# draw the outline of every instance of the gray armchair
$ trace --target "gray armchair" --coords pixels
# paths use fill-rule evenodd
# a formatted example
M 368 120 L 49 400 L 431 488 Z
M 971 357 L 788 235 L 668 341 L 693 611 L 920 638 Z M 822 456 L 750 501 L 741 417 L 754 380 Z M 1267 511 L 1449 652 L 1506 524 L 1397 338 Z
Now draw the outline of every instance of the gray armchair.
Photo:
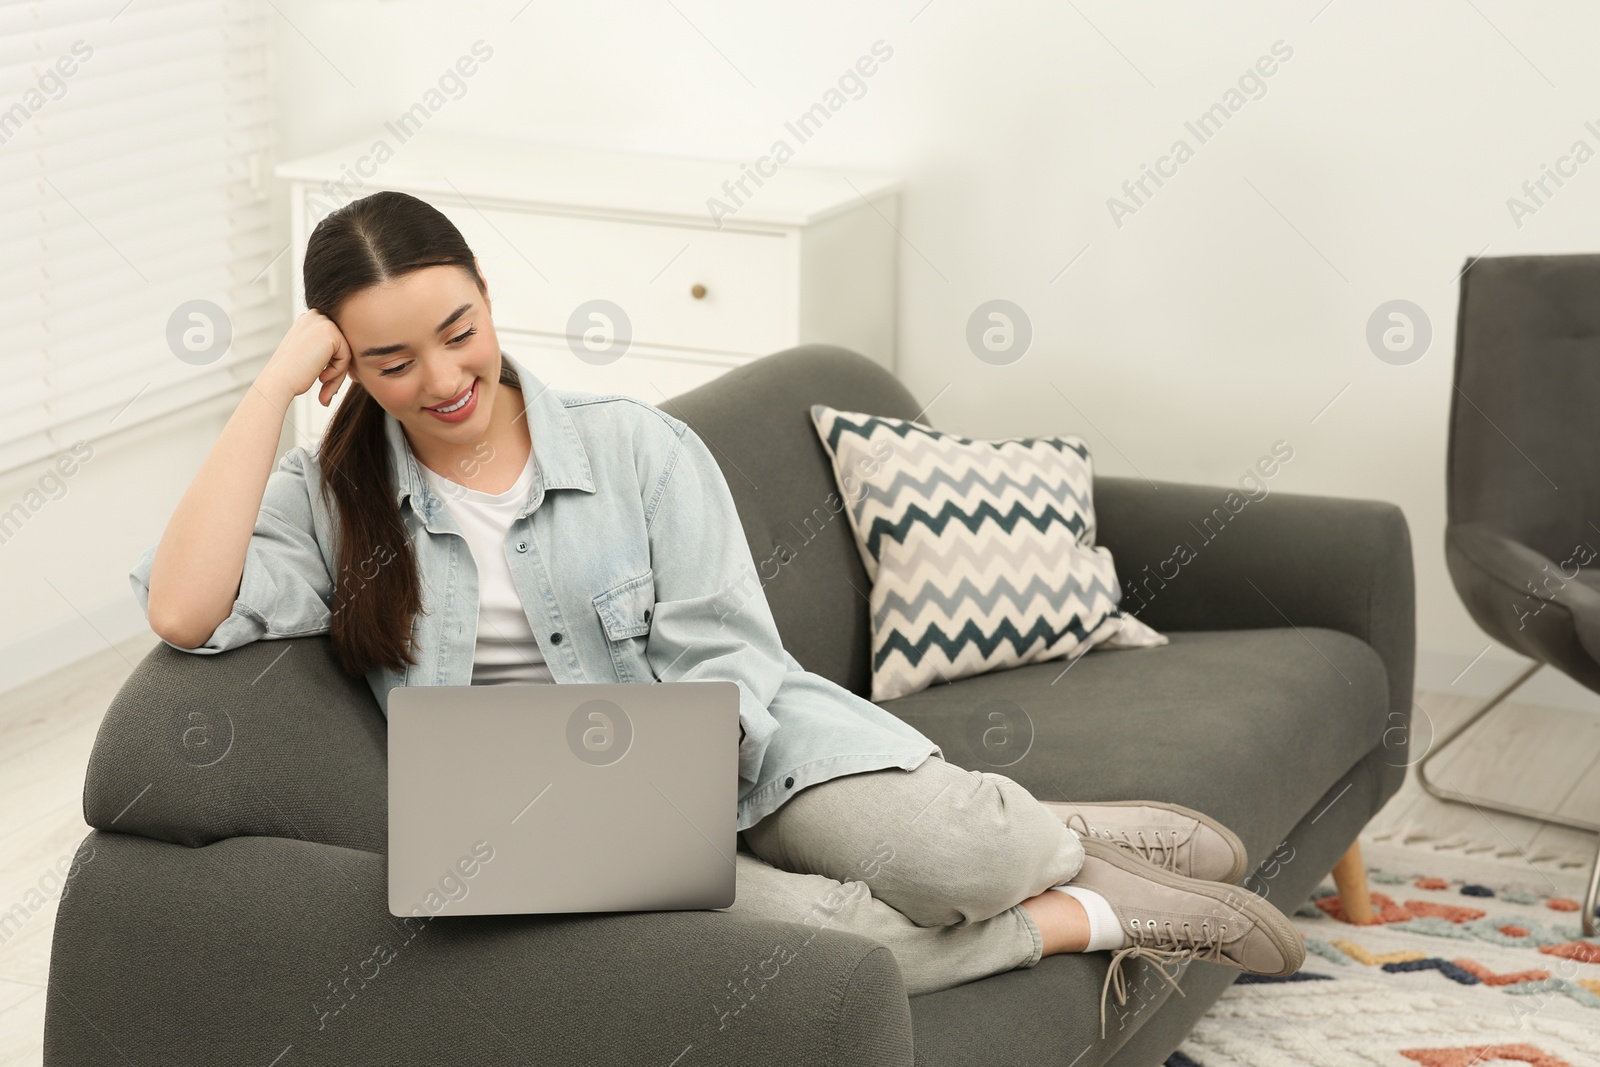
M 1490 257 L 1472 261 L 1462 275 L 1448 452 L 1446 558 L 1454 586 L 1475 622 L 1496 640 L 1533 660 L 1529 666 L 1436 743 L 1418 765 L 1419 782 L 1435 797 L 1600 833 L 1600 821 L 1533 809 L 1456 790 L 1432 777 L 1433 765 L 1467 730 L 1547 664 L 1600 693 L 1600 517 L 1600 445 L 1593 431 L 1600 422 L 1600 255 L 1579 255 Z M 1594 935 L 1600 883 L 1600 851 L 1598 847 L 1583 907 L 1582 932 Z
M 1181 971 L 1181 999 L 1143 963 L 1128 975 L 1133 992 L 1100 1038 L 1099 999 L 1108 953 L 1062 955 L 953 988 L 908 999 L 892 953 L 860 935 L 823 927 L 772 981 L 760 968 L 776 945 L 810 935 L 812 927 L 708 911 L 544 916 L 440 917 L 410 926 L 386 913 L 385 723 L 364 680 L 342 675 L 325 636 L 306 636 L 199 658 L 159 645 L 138 665 L 108 710 L 92 753 L 83 802 L 91 831 L 57 916 L 47 998 L 44 1062 L 51 1067 L 138 1064 L 622 1064 L 1045 1065 L 1144 1067 L 1164 1060 L 1239 972 L 1203 961 Z M 1058 682 L 1062 663 L 1035 664 L 934 687 L 884 705 L 933 738 L 958 765 L 985 767 L 967 729 L 977 708 L 1004 699 L 1026 710 L 1033 734 L 1026 757 L 999 769 L 1045 800 L 1160 798 L 1208 811 L 1238 831 L 1258 868 L 1244 883 L 1292 913 L 1404 779 L 1414 657 L 1412 556 L 1406 521 L 1393 504 L 1274 493 L 1238 514 L 1150 598 L 1140 617 L 1172 638 L 1163 648 L 1090 653 Z M 813 403 L 913 418 L 921 407 L 895 378 L 856 352 L 813 344 L 762 359 L 660 405 L 693 426 L 721 461 L 757 562 L 786 647 L 808 668 L 865 695 L 869 690 L 868 583 L 846 521 L 823 505 L 837 487 L 806 410 Z M 1125 580 L 1162 565 L 1229 489 L 1101 477 L 1094 484 L 1099 530 Z

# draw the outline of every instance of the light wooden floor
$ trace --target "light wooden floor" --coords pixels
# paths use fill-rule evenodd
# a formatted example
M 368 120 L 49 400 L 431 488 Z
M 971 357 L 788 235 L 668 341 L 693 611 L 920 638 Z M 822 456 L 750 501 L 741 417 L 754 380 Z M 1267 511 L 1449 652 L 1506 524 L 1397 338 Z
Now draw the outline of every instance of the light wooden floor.
M 1506 702 L 1492 711 L 1429 767 L 1431 780 L 1448 788 L 1539 810 L 1600 822 L 1600 715 L 1569 709 Z M 1467 805 L 1442 802 L 1425 793 L 1412 770 L 1403 787 L 1369 824 L 1364 836 L 1447 845 L 1460 842 L 1463 851 L 1588 870 L 1595 855 L 1597 835 Z M 1418 691 L 1414 696 L 1421 712 L 1414 710 L 1413 763 L 1431 746 L 1432 736 L 1445 734 L 1484 702 L 1480 697 Z
M 49 880 L 58 862 L 64 870 L 89 829 L 82 819 L 82 793 L 87 762 L 102 714 L 132 668 L 158 641 L 152 634 L 131 640 L 93 659 L 0 696 L 0 913 L 19 903 L 28 916 L 18 928 L 0 930 L 0 1067 L 36 1067 L 41 1064 L 46 984 L 59 884 Z M 1440 761 L 1438 776 L 1453 787 L 1522 804 L 1600 817 L 1600 714 L 1507 703 L 1474 728 L 1473 737 Z M 1423 793 L 1412 777 L 1368 827 L 1367 835 L 1429 841 L 1539 862 L 1557 860 L 1585 868 L 1594 855 L 1594 836 L 1525 819 L 1440 802 Z M 1418 746 L 1461 719 L 1477 704 L 1476 698 L 1421 692 L 1415 694 L 1422 711 L 1414 737 Z
M 148 633 L 79 664 L 0 695 L 0 916 L 17 905 L 29 917 L 19 925 L 0 927 L 0 1067 L 38 1067 L 41 1063 L 48 963 L 60 886 L 56 871 L 67 869 L 89 828 L 83 819 L 82 797 L 87 765 L 101 718 L 131 670 L 160 640 Z

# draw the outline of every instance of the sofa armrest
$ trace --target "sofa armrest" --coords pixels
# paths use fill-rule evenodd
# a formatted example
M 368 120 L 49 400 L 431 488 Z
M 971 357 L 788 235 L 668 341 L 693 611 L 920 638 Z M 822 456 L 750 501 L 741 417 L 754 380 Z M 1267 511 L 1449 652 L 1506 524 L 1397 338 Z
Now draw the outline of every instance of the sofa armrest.
M 89 826 L 195 847 L 238 835 L 293 838 L 384 854 L 387 849 L 386 725 L 366 679 L 343 674 L 325 634 L 293 639 L 260 641 L 212 656 L 198 657 L 161 644 L 151 649 L 121 687 L 104 716 L 92 750 L 84 784 L 84 817 Z
M 1387 761 L 1403 769 L 1413 693 L 1415 653 L 1415 597 L 1412 550 L 1407 521 L 1399 507 L 1388 502 L 1275 492 L 1251 501 L 1237 488 L 1098 476 L 1093 483 L 1098 543 L 1110 549 L 1123 590 L 1121 607 L 1159 631 L 1321 627 L 1346 632 L 1368 643 L 1381 656 L 1387 672 L 1390 714 L 1383 742 L 1393 750 Z
M 541 916 L 464 916 L 392 917 L 386 907 L 386 860 L 367 852 L 274 838 L 235 838 L 193 850 L 124 834 L 94 831 L 85 839 L 57 914 L 46 1002 L 43 1062 L 49 1067 L 195 1063 L 318 1065 L 427 1063 L 474 1067 L 509 1064 L 684 1065 L 824 1063 L 847 1067 L 911 1067 L 911 1015 L 901 972 L 889 949 L 856 933 L 721 911 L 691 911 Z

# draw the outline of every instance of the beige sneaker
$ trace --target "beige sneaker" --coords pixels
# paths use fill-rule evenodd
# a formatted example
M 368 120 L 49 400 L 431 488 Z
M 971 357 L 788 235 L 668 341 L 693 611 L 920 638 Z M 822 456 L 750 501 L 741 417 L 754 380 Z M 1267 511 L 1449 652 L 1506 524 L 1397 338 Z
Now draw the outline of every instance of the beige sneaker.
M 1160 801 L 1136 800 L 1076 804 L 1057 802 L 1041 802 L 1083 837 L 1104 839 L 1151 863 L 1189 877 L 1236 884 L 1249 867 L 1243 842 L 1232 830 L 1211 817 L 1190 808 Z
M 1286 917 L 1263 898 L 1237 886 L 1186 877 L 1155 866 L 1098 837 L 1083 838 L 1085 858 L 1080 872 L 1066 884 L 1092 890 L 1105 898 L 1116 915 L 1129 945 L 1113 951 L 1101 998 L 1102 1038 L 1105 1033 L 1106 994 L 1114 989 L 1120 1006 L 1127 1003 L 1127 982 L 1121 967 L 1130 959 L 1145 958 L 1182 995 L 1186 995 L 1163 964 L 1198 959 L 1278 978 L 1294 973 L 1305 960 L 1304 938 Z

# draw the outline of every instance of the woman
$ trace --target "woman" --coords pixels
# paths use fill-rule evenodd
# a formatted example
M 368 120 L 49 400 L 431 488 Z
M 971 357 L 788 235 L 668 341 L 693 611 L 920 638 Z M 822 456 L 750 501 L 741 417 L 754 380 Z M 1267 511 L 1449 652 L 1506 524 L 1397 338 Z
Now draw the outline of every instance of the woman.
M 456 227 L 423 200 L 381 191 L 334 211 L 309 236 L 304 269 L 306 305 L 221 435 L 162 536 L 131 576 L 155 631 L 174 648 L 211 654 L 258 639 L 327 632 L 346 672 L 366 675 L 382 710 L 394 685 L 731 679 L 740 686 L 738 912 L 850 929 L 891 948 L 912 995 L 942 989 L 1064 952 L 1115 950 L 1105 983 L 1125 1001 L 1121 967 L 1128 958 L 1205 959 L 1264 974 L 1288 975 L 1303 961 L 1303 942 L 1291 924 L 1261 897 L 1233 885 L 1249 866 L 1237 835 L 1204 814 L 1157 802 L 1045 805 L 1005 775 L 960 769 L 909 724 L 801 666 L 783 649 L 725 480 L 705 444 L 683 421 L 630 397 L 548 392 L 497 344 L 487 284 Z M 315 455 L 295 448 L 270 470 L 289 400 L 317 384 L 325 407 L 348 375 L 352 384 Z

